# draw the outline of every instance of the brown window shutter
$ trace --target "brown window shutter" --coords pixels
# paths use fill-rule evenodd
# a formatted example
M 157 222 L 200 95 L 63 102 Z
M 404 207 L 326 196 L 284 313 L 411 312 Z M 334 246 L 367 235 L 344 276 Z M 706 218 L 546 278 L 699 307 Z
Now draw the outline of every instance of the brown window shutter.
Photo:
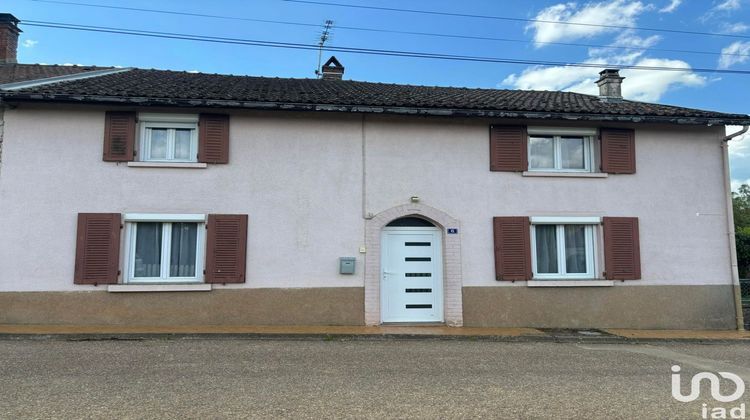
M 113 284 L 118 282 L 120 245 L 121 217 L 120 213 L 78 213 L 77 237 L 74 284 Z
M 528 170 L 528 143 L 526 126 L 514 126 L 492 125 L 490 128 L 490 171 L 501 171 L 520 172 Z
M 496 280 L 514 281 L 519 280 L 528 280 L 532 279 L 530 236 L 530 222 L 528 217 L 493 217 L 494 231 L 495 257 Z
M 639 239 L 639 229 L 638 218 L 624 217 L 603 217 L 604 241 L 604 251 L 606 278 L 612 280 L 633 280 L 641 278 L 641 273 Z
M 123 162 L 134 160 L 134 150 L 136 130 L 136 112 L 121 112 L 106 112 L 105 117 L 104 149 L 103 154 L 103 161 Z
M 621 129 L 603 128 L 600 130 L 601 142 L 601 166 L 602 172 L 617 174 L 631 174 L 635 173 L 636 169 L 634 130 L 630 129 Z
M 198 162 L 217 164 L 224 164 L 228 163 L 229 147 L 229 116 L 221 114 L 201 114 L 199 121 L 199 143 Z
M 205 283 L 245 283 L 245 277 L 248 215 L 228 215 L 210 214 L 208 217 L 207 232 L 206 264 Z

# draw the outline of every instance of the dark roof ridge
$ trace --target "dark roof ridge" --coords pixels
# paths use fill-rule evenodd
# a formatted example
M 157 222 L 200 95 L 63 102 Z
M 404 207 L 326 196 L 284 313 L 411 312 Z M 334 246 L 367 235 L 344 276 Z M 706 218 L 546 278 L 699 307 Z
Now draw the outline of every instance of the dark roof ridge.
M 375 85 L 407 87 L 449 89 L 464 90 L 472 90 L 496 92 L 562 92 L 560 91 L 534 90 L 510 89 L 504 89 L 481 87 L 453 86 L 439 85 L 429 85 L 402 83 L 374 81 L 347 79 L 325 79 L 313 77 L 288 77 L 238 74 L 224 73 L 211 73 L 180 70 L 149 68 L 140 68 L 134 67 L 133 70 L 140 71 L 148 71 L 174 73 L 197 75 L 207 75 L 228 77 L 247 78 L 274 80 L 315 81 L 319 81 L 325 83 L 359 83 Z M 580 95 L 587 95 L 574 92 L 569 93 Z
M 294 110 L 328 112 L 383 113 L 407 115 L 433 115 L 465 117 L 540 119 L 545 120 L 560 119 L 623 122 L 659 122 L 667 124 L 702 124 L 709 125 L 750 123 L 750 115 L 722 113 L 669 105 L 663 105 L 630 100 L 602 101 L 598 96 L 567 91 L 512 90 L 508 89 L 414 85 L 350 80 L 324 80 L 313 78 L 286 78 L 259 76 L 198 73 L 189 71 L 132 68 L 128 71 L 111 71 L 95 77 L 22 87 L 0 93 L 3 101 L 22 101 L 113 104 L 135 106 L 159 106 Z

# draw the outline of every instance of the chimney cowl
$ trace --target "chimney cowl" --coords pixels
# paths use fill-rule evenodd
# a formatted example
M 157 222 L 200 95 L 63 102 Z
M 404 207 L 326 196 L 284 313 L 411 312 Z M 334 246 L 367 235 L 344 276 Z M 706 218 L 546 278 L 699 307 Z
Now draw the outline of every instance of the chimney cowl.
M 599 96 L 601 100 L 616 101 L 623 99 L 621 89 L 622 81 L 625 77 L 619 76 L 619 69 L 605 69 L 599 73 L 601 77 L 596 82 L 599 88 Z
M 321 67 L 322 79 L 327 80 L 342 80 L 345 68 L 341 64 L 336 58 L 335 56 L 331 56 Z
M 18 26 L 19 20 L 14 15 L 7 13 L 0 13 L 0 65 L 5 64 L 12 64 L 17 62 L 17 48 L 19 35 L 22 31 Z

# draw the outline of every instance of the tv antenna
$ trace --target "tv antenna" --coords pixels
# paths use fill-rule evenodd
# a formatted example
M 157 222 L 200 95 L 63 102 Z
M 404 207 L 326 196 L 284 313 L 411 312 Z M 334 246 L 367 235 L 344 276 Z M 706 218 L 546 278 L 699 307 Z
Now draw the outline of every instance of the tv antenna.
M 332 36 L 331 32 L 334 22 L 331 20 L 326 20 L 321 33 L 318 44 L 319 49 L 318 60 L 317 66 L 315 72 L 318 78 L 322 77 L 321 65 L 323 48 L 325 44 Z

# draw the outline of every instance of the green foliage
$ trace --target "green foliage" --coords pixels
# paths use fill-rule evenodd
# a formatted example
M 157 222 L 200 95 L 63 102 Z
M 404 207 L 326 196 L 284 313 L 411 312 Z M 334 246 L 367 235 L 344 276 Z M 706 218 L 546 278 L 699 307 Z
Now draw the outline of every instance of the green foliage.
M 740 186 L 738 193 L 732 193 L 733 201 L 733 210 L 735 223 L 736 245 L 740 278 L 746 278 L 750 277 L 750 185 L 744 184 Z
M 750 231 L 746 232 L 736 232 L 736 246 L 738 262 L 738 266 L 740 278 L 750 278 Z

